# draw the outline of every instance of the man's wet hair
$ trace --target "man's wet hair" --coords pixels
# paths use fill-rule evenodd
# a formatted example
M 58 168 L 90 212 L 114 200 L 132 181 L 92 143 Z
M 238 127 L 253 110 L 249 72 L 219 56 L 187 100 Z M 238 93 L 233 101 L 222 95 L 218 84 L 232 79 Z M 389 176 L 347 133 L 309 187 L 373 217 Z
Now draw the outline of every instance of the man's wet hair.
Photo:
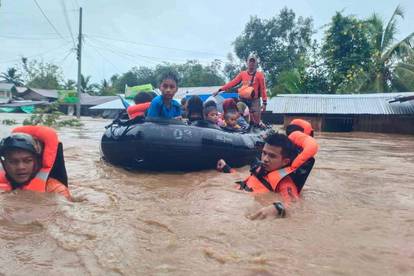
M 136 94 L 134 98 L 134 102 L 135 104 L 139 104 L 143 103 L 150 102 L 152 101 L 153 97 L 152 95 L 146 92 L 141 92 L 137 94 Z
M 163 73 L 159 79 L 159 84 L 160 84 L 165 80 L 171 80 L 175 81 L 175 82 L 178 86 L 178 77 L 176 73 L 172 71 L 168 71 L 168 72 Z
M 276 133 L 272 133 L 264 139 L 265 143 L 271 145 L 269 146 L 273 146 L 282 148 L 281 154 L 282 153 L 283 158 L 288 158 L 292 161 L 294 160 L 297 154 L 297 151 L 295 146 L 285 134 Z

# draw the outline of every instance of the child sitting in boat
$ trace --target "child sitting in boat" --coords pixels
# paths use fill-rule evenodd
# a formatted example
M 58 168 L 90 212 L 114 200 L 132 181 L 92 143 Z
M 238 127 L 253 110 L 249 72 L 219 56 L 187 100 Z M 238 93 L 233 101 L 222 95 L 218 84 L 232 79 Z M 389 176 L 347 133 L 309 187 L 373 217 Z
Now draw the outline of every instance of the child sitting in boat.
M 205 103 L 203 113 L 204 111 L 204 118 L 211 123 L 217 125 L 219 120 L 219 116 L 216 103 L 214 101 L 210 101 Z
M 204 117 L 203 124 L 199 124 L 199 126 L 204 127 L 216 129 L 221 130 L 221 129 L 218 125 L 218 120 L 219 118 L 216 103 L 212 101 L 210 101 L 205 103 L 203 111 Z
M 247 124 L 250 124 L 250 112 L 248 106 L 243 102 L 241 101 L 237 103 L 237 109 L 241 117 L 245 120 Z
M 146 112 L 150 106 L 153 97 L 150 93 L 142 92 L 135 95 L 134 100 L 135 105 L 132 105 L 127 108 L 127 111 L 129 119 L 134 119 L 138 117 L 144 118 Z
M 162 75 L 159 88 L 163 95 L 158 96 L 153 99 L 147 112 L 147 117 L 152 118 L 181 119 L 181 107 L 179 102 L 173 100 L 173 98 L 178 89 L 178 79 L 176 75 L 172 72 L 168 72 Z
M 224 114 L 221 123 L 219 120 L 219 125 L 222 127 L 226 127 L 225 118 L 225 114 L 229 112 L 234 113 L 236 113 L 237 117 L 237 123 L 241 128 L 242 130 L 246 130 L 249 128 L 249 124 L 244 120 L 244 118 L 239 115 L 236 102 L 233 98 L 229 98 L 231 99 L 226 99 L 223 103 L 223 108 Z M 223 122 L 224 120 L 224 124 Z
M 229 111 L 224 114 L 224 119 L 226 124 L 222 129 L 226 131 L 233 132 L 241 132 L 242 130 L 241 126 L 238 124 L 237 119 L 239 118 L 239 114 L 237 112 L 233 111 Z
M 203 103 L 200 97 L 196 95 L 194 95 L 189 98 L 187 102 L 187 115 L 188 121 L 191 125 L 194 122 L 203 120 Z

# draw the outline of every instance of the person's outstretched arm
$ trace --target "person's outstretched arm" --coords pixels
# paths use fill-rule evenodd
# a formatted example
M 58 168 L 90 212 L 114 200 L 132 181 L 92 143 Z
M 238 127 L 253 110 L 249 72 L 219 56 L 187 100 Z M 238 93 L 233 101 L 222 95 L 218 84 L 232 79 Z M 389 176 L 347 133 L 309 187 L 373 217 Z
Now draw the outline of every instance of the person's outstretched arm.
M 216 168 L 219 172 L 228 173 L 235 173 L 236 171 L 236 170 L 232 168 L 222 159 L 221 159 L 217 162 L 217 166 Z

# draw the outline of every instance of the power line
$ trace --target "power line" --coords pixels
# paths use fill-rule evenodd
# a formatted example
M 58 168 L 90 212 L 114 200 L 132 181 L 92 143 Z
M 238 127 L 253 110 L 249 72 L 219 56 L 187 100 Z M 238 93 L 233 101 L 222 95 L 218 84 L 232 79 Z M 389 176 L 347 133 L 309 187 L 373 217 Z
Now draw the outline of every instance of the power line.
M 142 46 L 153 47 L 165 49 L 174 50 L 179 51 L 196 53 L 200 54 L 204 54 L 213 55 L 219 57 L 225 57 L 219 54 L 202 51 L 197 51 L 186 49 L 177 48 L 164 46 L 146 43 L 141 43 L 133 41 L 124 40 L 120 39 L 116 39 L 99 35 L 97 35 L 91 34 L 93 35 L 87 35 L 93 37 L 100 38 L 108 40 L 112 40 L 114 41 L 127 43 L 134 44 Z
M 38 0 L 33 0 L 38 8 L 41 12 L 44 17 L 45 17 L 49 24 L 60 37 L 64 40 L 66 39 L 60 34 L 60 33 L 49 19 L 40 6 L 37 1 Z
M 59 61 L 58 64 L 61 68 L 62 67 L 65 61 L 69 56 L 69 55 L 75 51 L 73 50 L 75 49 L 71 48 L 67 51 L 67 53 L 64 57 L 64 58 Z
M 103 46 L 99 46 L 95 44 L 94 45 L 95 47 L 100 49 L 103 50 L 110 52 L 114 54 L 131 62 L 131 57 L 135 59 L 143 58 L 148 60 L 147 61 L 152 63 L 155 64 L 159 64 L 159 62 L 157 62 L 147 58 L 148 57 L 139 57 L 132 55 L 128 53 L 121 52 L 118 50 L 119 51 L 114 51 L 114 50 L 108 47 Z M 138 62 L 140 63 L 143 61 L 141 60 Z M 90 43 L 91 43 L 90 39 L 89 42 Z
M 46 51 L 44 51 L 40 53 L 25 57 L 27 58 L 31 58 L 39 56 L 43 56 L 60 49 L 67 45 L 67 43 L 63 44 L 58 47 L 50 49 Z M 20 61 L 21 59 L 20 57 L 19 59 L 15 59 L 3 61 L 0 61 L 0 64 L 8 63 L 16 61 Z
M 103 45 L 99 48 L 108 51 L 109 51 L 118 55 L 121 54 L 125 56 L 136 58 L 142 58 L 151 62 L 155 64 L 159 64 L 159 61 L 156 61 L 157 59 L 162 61 L 166 61 L 164 60 L 159 58 L 142 55 L 139 54 L 133 55 L 129 53 L 123 51 L 123 49 L 121 50 L 111 45 L 109 45 L 98 40 L 92 39 Z M 91 38 L 89 36 L 89 42 Z M 115 48 L 118 51 L 114 51 Z M 95 44 L 96 47 L 100 47 L 98 46 Z
M 135 54 L 135 57 L 140 56 L 138 57 L 143 58 L 151 61 L 156 63 L 170 61 L 185 62 L 188 60 L 183 59 L 169 58 L 165 58 L 150 56 L 143 55 L 139 54 Z M 119 48 L 118 48 L 112 44 L 108 44 L 96 38 L 95 38 L 88 36 L 88 38 L 93 40 L 101 44 L 105 45 L 109 48 L 114 49 L 112 48 L 117 48 L 119 52 L 124 51 L 126 50 Z M 134 57 L 134 55 L 125 52 L 121 52 L 124 53 L 126 55 L 128 55 Z
M 105 60 L 111 64 L 113 66 L 119 71 L 123 71 L 121 70 L 120 70 L 118 66 L 117 66 L 104 56 L 96 47 L 89 43 L 89 44 L 84 43 L 86 44 L 84 45 L 87 45 L 93 48 L 96 52 L 97 53 Z
M 25 40 L 53 40 L 60 39 L 62 38 L 56 37 L 26 37 L 10 35 L 0 35 L 0 38 L 12 39 Z
M 74 48 L 76 48 L 76 45 L 74 37 L 70 24 L 67 12 L 66 6 L 64 2 L 64 0 L 61 0 L 60 2 L 63 8 L 64 18 L 65 18 L 65 22 L 67 26 L 71 36 Z

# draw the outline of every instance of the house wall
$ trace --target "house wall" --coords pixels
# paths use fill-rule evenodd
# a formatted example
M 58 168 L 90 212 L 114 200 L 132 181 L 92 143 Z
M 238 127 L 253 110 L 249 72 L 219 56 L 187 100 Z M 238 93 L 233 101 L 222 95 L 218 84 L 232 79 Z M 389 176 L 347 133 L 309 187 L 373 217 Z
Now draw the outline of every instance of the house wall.
M 294 118 L 300 118 L 310 122 L 315 131 L 332 131 L 336 132 L 357 131 L 372 132 L 389 133 L 410 134 L 414 134 L 414 114 L 410 116 L 408 115 L 333 115 L 311 115 L 305 114 L 307 115 L 284 115 L 284 124 L 285 128 Z
M 401 116 L 403 115 L 385 116 L 384 115 L 378 116 L 372 116 L 366 115 L 355 117 L 354 121 L 353 130 L 356 131 L 379 132 L 388 133 L 414 134 L 414 114 L 410 116 L 408 115 Z
M 7 102 L 11 101 L 12 97 L 12 92 L 10 91 L 0 90 L 0 103 L 9 103 Z

